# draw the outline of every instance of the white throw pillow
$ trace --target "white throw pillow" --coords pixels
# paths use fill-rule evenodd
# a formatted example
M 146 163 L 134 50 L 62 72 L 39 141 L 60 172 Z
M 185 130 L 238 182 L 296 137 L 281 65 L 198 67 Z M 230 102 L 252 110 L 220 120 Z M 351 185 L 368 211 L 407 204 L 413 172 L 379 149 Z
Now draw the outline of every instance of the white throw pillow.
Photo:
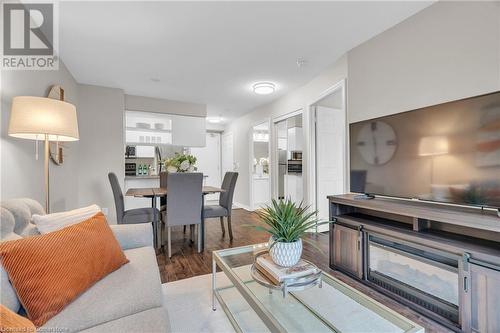
M 51 214 L 41 215 L 36 214 L 32 215 L 32 219 L 33 223 L 37 226 L 38 231 L 42 234 L 44 234 L 58 230 L 68 226 L 82 222 L 93 216 L 101 211 L 100 207 L 95 204 L 89 206 L 69 211 L 56 213 Z

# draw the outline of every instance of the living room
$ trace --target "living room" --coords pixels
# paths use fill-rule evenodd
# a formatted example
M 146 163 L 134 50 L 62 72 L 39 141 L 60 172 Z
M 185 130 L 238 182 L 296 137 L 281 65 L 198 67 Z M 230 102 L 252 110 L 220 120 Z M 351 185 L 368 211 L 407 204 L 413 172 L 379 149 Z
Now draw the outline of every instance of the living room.
M 498 113 L 500 109 L 500 5 L 499 1 L 423 2 L 108 2 L 48 1 L 37 4 L 25 2 L 2 3 L 2 36 L 0 172 L 2 289 L 1 331 L 46 330 L 105 332 L 343 331 L 348 332 L 499 332 L 500 251 Z M 259 273 L 261 254 L 267 251 L 277 266 L 313 265 L 314 273 L 289 286 Z M 296 240 L 300 238 L 300 250 L 282 250 L 275 222 L 290 212 L 297 215 Z M 405 259 L 397 267 L 420 277 L 418 284 L 387 273 L 379 260 Z M 293 265 L 277 258 L 279 252 L 299 253 Z M 444 293 L 424 281 L 451 281 Z M 52 53 L 37 53 L 48 40 Z M 28 24 L 24 35 L 13 31 Z

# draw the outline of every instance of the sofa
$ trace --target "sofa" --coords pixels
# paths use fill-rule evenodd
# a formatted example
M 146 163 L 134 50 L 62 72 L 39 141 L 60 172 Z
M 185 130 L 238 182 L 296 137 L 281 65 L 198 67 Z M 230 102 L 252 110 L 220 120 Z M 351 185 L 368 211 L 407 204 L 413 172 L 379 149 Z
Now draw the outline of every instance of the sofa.
M 59 313 L 42 326 L 43 331 L 60 332 L 170 332 L 168 313 L 163 304 L 161 282 L 154 249 L 152 228 L 150 224 L 131 224 L 129 225 L 110 225 L 113 232 L 124 252 L 130 262 L 99 281 L 73 301 Z M 12 240 L 39 234 L 35 225 L 31 223 L 31 215 L 36 214 L 45 214 L 43 207 L 37 201 L 27 198 L 5 200 L 0 203 L 0 241 Z M 1 284 L 0 301 L 3 305 L 20 314 L 24 313 L 14 290 L 8 279 L 8 275 L 0 264 L 0 280 Z

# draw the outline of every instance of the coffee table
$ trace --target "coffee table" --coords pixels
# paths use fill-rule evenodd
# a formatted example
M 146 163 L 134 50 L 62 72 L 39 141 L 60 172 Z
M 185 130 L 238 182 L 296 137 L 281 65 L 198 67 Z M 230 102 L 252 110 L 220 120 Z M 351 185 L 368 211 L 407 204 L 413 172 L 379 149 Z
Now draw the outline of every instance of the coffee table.
M 250 272 L 253 260 L 254 254 L 266 248 L 267 243 L 253 245 L 221 250 L 213 252 L 212 297 L 212 310 L 217 310 L 217 300 L 237 332 L 340 332 L 365 333 L 372 332 L 389 333 L 393 332 L 418 333 L 424 332 L 424 329 L 401 315 L 326 273 L 322 272 L 322 288 L 314 287 L 305 290 L 289 292 L 286 298 L 279 292 L 274 292 L 253 280 Z M 217 266 L 223 271 L 217 273 Z

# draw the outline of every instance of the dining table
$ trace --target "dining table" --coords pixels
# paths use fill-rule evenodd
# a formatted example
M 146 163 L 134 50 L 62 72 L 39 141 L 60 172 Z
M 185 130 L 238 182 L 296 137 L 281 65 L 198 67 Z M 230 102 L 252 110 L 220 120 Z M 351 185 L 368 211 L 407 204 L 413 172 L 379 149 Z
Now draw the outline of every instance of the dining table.
M 157 199 L 164 197 L 168 200 L 168 188 L 164 187 L 152 187 L 150 188 L 130 188 L 126 191 L 125 196 L 130 196 L 140 198 L 152 198 L 152 208 L 157 209 Z M 205 195 L 209 194 L 222 193 L 226 191 L 224 189 L 212 186 L 202 186 L 202 194 L 203 196 L 200 219 L 201 218 L 200 228 L 199 232 L 201 233 L 201 241 L 198 247 L 199 252 L 203 252 L 205 244 L 204 206 L 204 199 Z M 161 231 L 159 227 L 160 225 L 160 217 L 155 215 L 153 223 L 154 241 L 154 245 L 156 249 L 161 249 Z

